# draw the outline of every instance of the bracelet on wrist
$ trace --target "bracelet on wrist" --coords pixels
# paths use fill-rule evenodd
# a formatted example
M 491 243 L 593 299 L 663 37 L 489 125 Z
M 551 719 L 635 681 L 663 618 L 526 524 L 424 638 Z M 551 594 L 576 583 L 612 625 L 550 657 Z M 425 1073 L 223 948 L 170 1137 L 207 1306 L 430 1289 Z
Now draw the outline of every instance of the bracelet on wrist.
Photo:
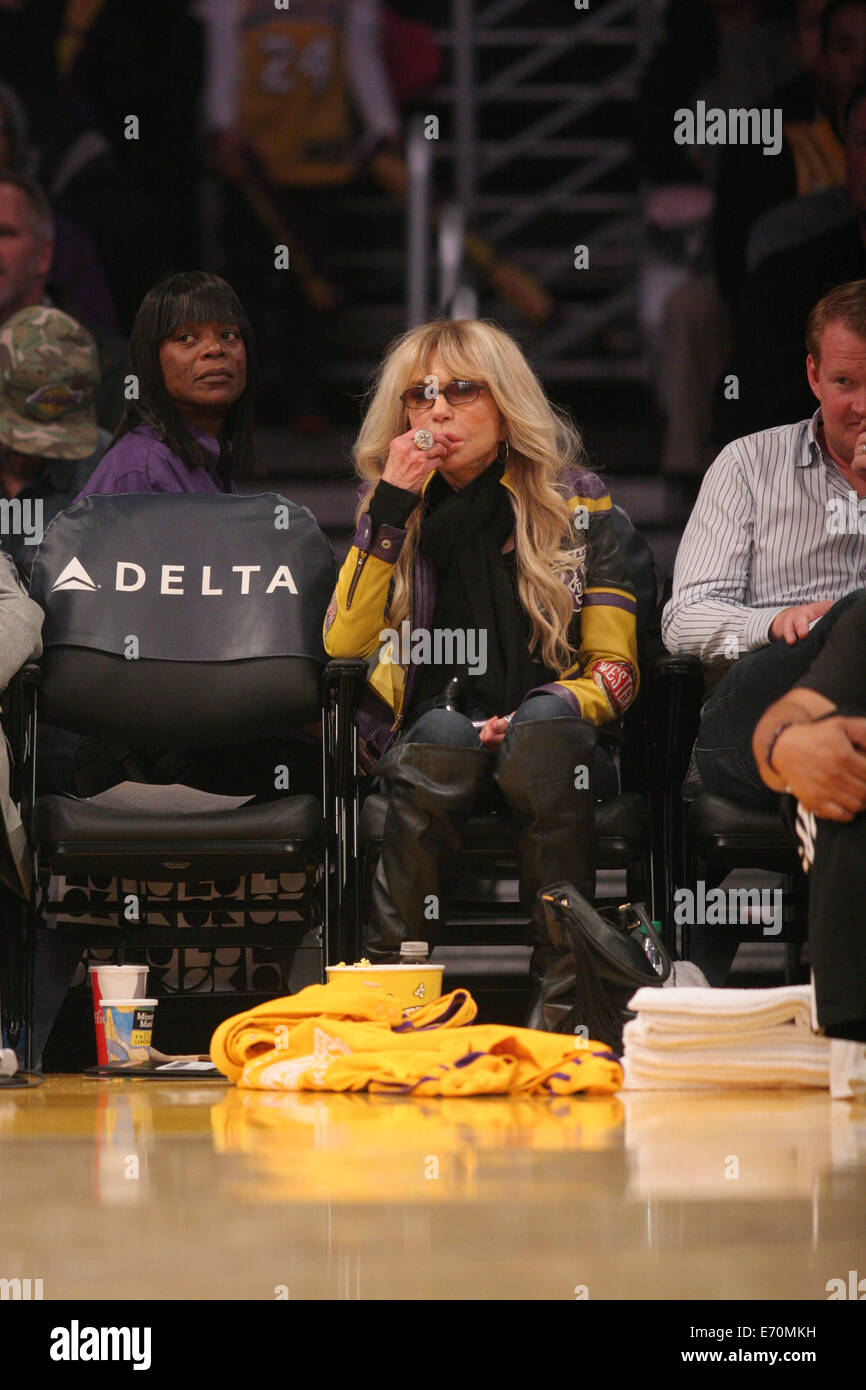
M 777 776 L 781 775 L 774 766 L 772 760 L 773 752 L 778 739 L 785 730 L 802 721 L 792 720 L 788 720 L 779 725 L 774 731 L 767 747 L 765 756 L 767 764 L 771 771 Z

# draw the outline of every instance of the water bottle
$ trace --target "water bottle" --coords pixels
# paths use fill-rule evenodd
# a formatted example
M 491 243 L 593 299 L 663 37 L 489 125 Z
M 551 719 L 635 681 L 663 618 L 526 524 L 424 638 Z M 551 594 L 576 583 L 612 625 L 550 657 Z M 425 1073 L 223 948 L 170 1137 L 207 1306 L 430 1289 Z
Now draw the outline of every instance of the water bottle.
M 441 693 L 434 701 L 434 708 L 464 713 L 465 694 L 459 677 L 453 677 L 446 685 Z
M 400 964 L 406 966 L 416 966 L 429 963 L 429 943 L 421 941 L 407 941 L 401 943 L 400 952 Z
M 661 975 L 664 971 L 664 963 L 661 955 L 656 945 L 651 936 L 647 933 L 645 928 L 642 928 L 640 941 L 643 947 L 644 951 L 656 972 Z M 661 924 L 653 921 L 653 926 L 656 930 L 660 930 Z

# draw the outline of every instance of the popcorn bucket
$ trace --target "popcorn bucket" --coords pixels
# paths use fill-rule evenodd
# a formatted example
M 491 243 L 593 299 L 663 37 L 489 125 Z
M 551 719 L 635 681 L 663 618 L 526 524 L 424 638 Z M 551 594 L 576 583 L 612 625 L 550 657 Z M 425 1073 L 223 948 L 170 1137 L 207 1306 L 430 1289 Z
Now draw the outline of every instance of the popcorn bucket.
M 371 982 L 382 985 L 388 995 L 406 1009 L 415 1008 L 441 997 L 444 966 L 435 964 L 389 965 L 374 965 L 361 963 L 356 965 L 345 965 L 327 966 L 328 982 L 340 980 Z

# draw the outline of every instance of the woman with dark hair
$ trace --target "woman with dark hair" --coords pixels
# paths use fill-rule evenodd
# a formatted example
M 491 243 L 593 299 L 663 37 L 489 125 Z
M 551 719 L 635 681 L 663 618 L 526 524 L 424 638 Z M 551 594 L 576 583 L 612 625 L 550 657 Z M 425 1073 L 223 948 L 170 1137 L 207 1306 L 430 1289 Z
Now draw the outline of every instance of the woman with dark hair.
M 253 426 L 253 407 L 258 377 L 250 325 L 240 300 L 226 281 L 203 271 L 175 273 L 147 293 L 136 315 L 130 341 L 130 366 L 138 394 L 127 402 L 113 442 L 79 496 L 133 492 L 236 492 L 235 477 L 258 475 Z
M 128 402 L 113 441 L 76 501 L 91 494 L 150 493 L 236 493 L 235 477 L 259 474 L 255 449 L 253 404 L 257 383 L 257 369 L 249 320 L 237 295 L 225 281 L 204 271 L 176 273 L 153 288 L 144 298 L 136 316 L 130 340 L 130 363 L 138 394 Z M 274 765 L 286 761 L 286 744 L 269 740 L 229 749 L 129 751 L 120 763 L 116 753 L 95 740 L 82 740 L 77 753 L 77 792 L 89 796 L 128 776 L 155 782 L 179 781 L 211 792 L 253 793 L 274 800 Z M 316 732 L 296 731 L 291 741 L 293 790 L 320 791 L 321 747 Z

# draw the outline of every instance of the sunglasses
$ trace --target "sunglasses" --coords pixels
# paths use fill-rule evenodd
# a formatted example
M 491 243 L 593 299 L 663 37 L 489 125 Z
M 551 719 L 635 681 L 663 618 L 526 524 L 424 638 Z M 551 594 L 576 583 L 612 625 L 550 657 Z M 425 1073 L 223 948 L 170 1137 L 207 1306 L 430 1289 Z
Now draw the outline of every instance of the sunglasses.
M 405 408 L 410 410 L 421 411 L 431 408 L 438 394 L 442 394 L 450 405 L 455 406 L 472 403 L 477 400 L 481 391 L 490 390 L 487 386 L 468 380 L 452 380 L 439 390 L 434 386 L 422 384 L 413 385 L 403 392 L 400 398 Z

